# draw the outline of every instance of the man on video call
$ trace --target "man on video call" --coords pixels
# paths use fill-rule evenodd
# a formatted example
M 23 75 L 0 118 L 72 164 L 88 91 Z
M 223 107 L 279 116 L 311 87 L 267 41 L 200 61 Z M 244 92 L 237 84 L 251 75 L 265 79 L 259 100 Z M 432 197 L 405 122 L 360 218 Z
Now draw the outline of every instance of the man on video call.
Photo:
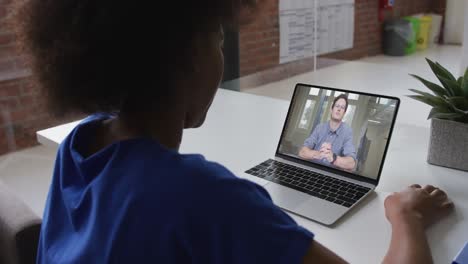
M 305 141 L 303 146 L 299 152 L 299 156 L 304 159 L 322 163 L 326 165 L 349 171 L 354 171 L 356 164 L 356 151 L 352 141 L 353 137 L 353 133 L 351 127 L 342 121 L 348 107 L 348 98 L 344 93 L 335 98 L 332 105 L 330 121 L 317 125 L 310 136 Z

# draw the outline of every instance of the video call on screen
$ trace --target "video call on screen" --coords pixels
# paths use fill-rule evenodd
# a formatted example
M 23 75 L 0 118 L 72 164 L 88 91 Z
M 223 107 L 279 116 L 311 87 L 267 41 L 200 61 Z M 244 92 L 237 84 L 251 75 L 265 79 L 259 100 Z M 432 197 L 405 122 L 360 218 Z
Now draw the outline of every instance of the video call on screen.
M 376 179 L 378 175 L 388 140 L 397 105 L 397 100 L 386 98 L 305 86 L 299 86 L 296 91 L 287 120 L 286 128 L 280 142 L 279 153 L 349 172 L 369 178 Z

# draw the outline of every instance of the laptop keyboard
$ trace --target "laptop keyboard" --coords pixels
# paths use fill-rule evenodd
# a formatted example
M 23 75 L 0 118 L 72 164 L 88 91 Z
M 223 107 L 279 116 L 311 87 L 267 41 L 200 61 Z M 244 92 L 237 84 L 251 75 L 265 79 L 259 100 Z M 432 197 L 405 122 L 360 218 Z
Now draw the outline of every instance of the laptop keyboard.
M 270 159 L 246 171 L 245 173 L 265 179 L 297 190 L 311 195 L 315 197 L 329 201 L 346 207 L 350 207 L 366 194 L 366 193 L 370 191 L 370 188 L 365 187 L 324 175 L 287 164 Z

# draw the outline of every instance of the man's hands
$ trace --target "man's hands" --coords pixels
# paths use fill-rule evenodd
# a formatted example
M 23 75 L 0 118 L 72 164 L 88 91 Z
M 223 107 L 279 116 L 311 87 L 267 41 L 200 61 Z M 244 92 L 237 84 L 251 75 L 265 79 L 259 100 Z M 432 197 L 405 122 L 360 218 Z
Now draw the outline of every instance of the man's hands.
M 404 222 L 410 222 L 420 224 L 425 228 L 426 228 L 446 215 L 452 210 L 454 206 L 447 196 L 445 192 L 431 185 L 427 185 L 422 188 L 419 184 L 414 184 L 402 191 L 388 196 L 385 201 L 385 209 L 386 217 L 392 225 L 398 224 Z
M 303 146 L 299 152 L 299 156 L 305 159 L 307 159 L 311 160 L 316 159 L 320 160 L 325 159 L 329 161 L 330 163 L 333 162 L 333 156 L 332 147 L 331 143 L 325 142 L 324 142 L 318 151 L 309 149 L 308 147 Z
M 356 160 L 352 157 L 345 157 L 337 156 L 336 162 L 333 162 L 334 158 L 334 155 L 332 151 L 332 147 L 331 143 L 326 142 L 321 145 L 320 150 L 313 150 L 307 147 L 308 146 L 303 146 L 300 150 L 298 154 L 301 158 L 309 160 L 321 160 L 326 159 L 328 162 L 333 163 L 334 166 L 347 171 L 353 171 L 356 165 Z
M 322 159 L 324 158 L 328 160 L 330 163 L 333 162 L 333 156 L 332 147 L 331 143 L 325 142 L 321 145 L 321 147 L 319 151 L 320 153 L 319 158 Z

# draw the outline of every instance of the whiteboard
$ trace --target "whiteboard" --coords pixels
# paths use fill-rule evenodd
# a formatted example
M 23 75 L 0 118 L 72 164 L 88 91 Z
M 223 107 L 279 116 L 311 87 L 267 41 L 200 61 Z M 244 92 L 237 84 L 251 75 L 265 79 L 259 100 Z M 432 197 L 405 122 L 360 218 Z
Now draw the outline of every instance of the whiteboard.
M 354 0 L 280 0 L 279 5 L 280 37 L 280 63 L 285 63 L 314 56 L 338 51 L 348 49 L 353 47 L 354 33 Z

